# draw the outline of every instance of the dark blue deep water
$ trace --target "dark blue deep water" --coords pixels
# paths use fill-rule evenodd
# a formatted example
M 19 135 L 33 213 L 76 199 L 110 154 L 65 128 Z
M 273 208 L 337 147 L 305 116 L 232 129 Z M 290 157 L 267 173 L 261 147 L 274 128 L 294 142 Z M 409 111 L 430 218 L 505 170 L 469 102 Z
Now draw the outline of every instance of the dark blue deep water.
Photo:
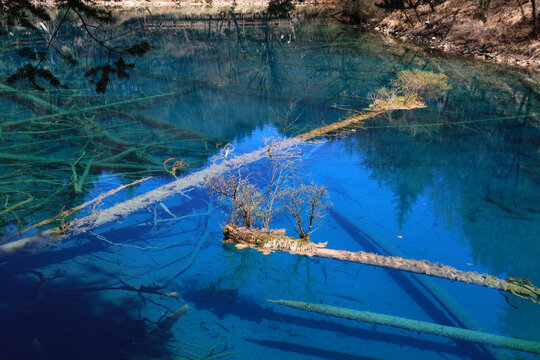
M 426 70 L 447 74 L 452 89 L 420 109 L 387 113 L 302 146 L 302 178 L 327 187 L 333 206 L 310 239 L 334 249 L 375 252 L 447 264 L 462 270 L 526 279 L 540 285 L 540 82 L 538 74 L 471 60 L 449 58 L 345 25 L 231 20 L 172 22 L 173 16 L 155 17 L 142 13 L 121 15 L 120 33 L 131 30 L 154 45 L 151 51 L 136 62 L 129 79 L 112 79 L 105 94 L 98 94 L 84 74 L 86 67 L 106 60 L 106 50 L 85 45 L 88 40 L 74 28 L 61 39 L 82 62 L 73 69 L 52 52 L 48 65 L 69 88 L 39 91 L 21 84 L 19 92 L 3 88 L 0 100 L 0 233 L 3 244 L 39 231 L 18 232 L 119 186 L 149 175 L 154 177 L 106 198 L 98 205 L 40 227 L 40 231 L 104 209 L 175 180 L 161 166 L 170 157 L 188 163 L 176 175 L 182 177 L 211 165 L 220 149 L 234 146 L 233 157 L 258 149 L 272 136 L 292 136 L 337 121 L 369 106 L 369 93 L 390 84 L 400 70 Z M 429 277 L 423 284 L 410 274 L 358 264 L 280 253 L 268 255 L 249 249 L 239 250 L 220 241 L 228 210 L 199 186 L 116 221 L 26 256 L 3 257 L 0 267 L 0 360 L 51 359 L 534 359 L 533 355 L 384 326 L 345 320 L 283 307 L 266 300 L 287 299 L 369 311 L 540 342 L 540 305 L 494 290 Z M 26 44 L 42 44 L 40 34 L 22 34 L 16 39 L 3 39 L 0 70 L 3 84 L 22 62 L 15 51 Z M 109 288 L 164 286 L 163 292 L 178 292 L 179 299 Z M 155 323 L 187 304 L 190 309 L 168 330 L 160 330 Z M 243 170 L 262 180 L 269 176 L 266 162 L 249 164 Z M 276 225 L 293 234 L 292 224 L 278 216 Z M 80 192 L 73 186 L 88 167 Z M 453 306 L 441 305 L 442 296 Z M 50 105 L 35 104 L 37 97 Z

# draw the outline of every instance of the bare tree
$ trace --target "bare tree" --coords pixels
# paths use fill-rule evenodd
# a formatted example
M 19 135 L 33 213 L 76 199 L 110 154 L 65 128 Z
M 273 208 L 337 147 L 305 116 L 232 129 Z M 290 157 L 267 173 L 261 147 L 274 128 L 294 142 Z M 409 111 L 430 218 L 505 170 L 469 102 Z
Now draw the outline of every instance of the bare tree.
M 84 75 L 94 84 L 98 93 L 104 93 L 113 75 L 120 79 L 129 79 L 129 72 L 135 65 L 124 60 L 128 57 L 142 56 L 150 50 L 151 46 L 147 41 L 126 45 L 122 42 L 114 41 L 114 37 L 110 38 L 102 38 L 103 27 L 114 21 L 111 11 L 101 9 L 91 0 L 52 0 L 47 3 L 59 9 L 58 17 L 54 20 L 49 13 L 45 2 L 25 0 L 0 0 L 0 36 L 9 34 L 18 26 L 42 33 L 46 39 L 46 45 L 30 43 L 26 46 L 18 48 L 18 55 L 25 60 L 16 71 L 7 78 L 7 82 L 12 85 L 24 80 L 35 89 L 44 90 L 45 83 L 54 87 L 66 87 L 51 71 L 47 65 L 49 54 L 53 49 L 70 65 L 74 67 L 79 63 L 72 55 L 70 51 L 63 51 L 61 31 L 70 22 L 78 26 L 83 33 L 93 42 L 108 52 L 108 59 L 106 63 L 92 66 Z
M 265 194 L 264 205 L 260 210 L 259 216 L 261 219 L 263 228 L 268 230 L 271 220 L 278 211 L 279 199 L 281 190 L 288 181 L 295 179 L 299 169 L 299 149 L 295 147 L 284 150 L 279 139 L 273 139 L 269 142 L 267 141 L 268 156 L 270 161 L 270 173 L 267 182 Z
M 239 171 L 238 174 L 230 174 L 222 176 L 217 176 L 207 180 L 205 186 L 211 195 L 217 196 L 223 201 L 229 201 L 231 206 L 230 223 L 234 225 L 238 223 L 240 217 L 247 228 L 251 228 L 255 223 L 263 201 L 263 197 L 258 187 L 250 182 L 248 178 L 243 176 Z
M 302 239 L 309 240 L 309 234 L 314 231 L 323 216 L 323 210 L 330 206 L 326 187 L 310 184 L 296 185 L 302 183 L 299 169 L 301 150 L 295 146 L 289 146 L 280 138 L 274 138 L 266 141 L 265 150 L 268 156 L 269 172 L 264 171 L 265 177 L 258 182 L 262 187 L 257 185 L 239 171 L 235 174 L 229 174 L 206 179 L 205 187 L 211 195 L 216 197 L 230 205 L 230 212 L 229 225 L 238 226 L 241 219 L 246 228 L 250 229 L 256 225 L 262 225 L 262 231 L 270 232 L 270 223 L 275 214 L 279 212 L 292 216 L 295 224 L 295 230 Z M 250 171 L 249 176 L 254 177 L 254 173 Z M 217 157 L 226 161 L 224 156 Z
M 281 194 L 280 199 L 284 213 L 293 217 L 295 221 L 295 230 L 302 239 L 309 240 L 309 235 L 318 227 L 320 222 L 324 216 L 324 210 L 332 205 L 328 199 L 327 187 L 312 183 L 308 185 L 304 184 L 298 187 L 287 187 Z

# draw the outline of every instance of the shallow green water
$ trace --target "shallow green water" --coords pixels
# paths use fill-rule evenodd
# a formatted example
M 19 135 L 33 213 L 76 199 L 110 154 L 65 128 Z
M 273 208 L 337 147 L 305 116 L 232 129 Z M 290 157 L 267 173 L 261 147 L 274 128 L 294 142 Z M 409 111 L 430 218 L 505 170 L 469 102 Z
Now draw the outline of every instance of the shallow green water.
M 113 79 L 105 95 L 98 95 L 82 75 L 85 66 L 70 68 L 52 54 L 51 67 L 70 88 L 39 92 L 29 89 L 23 93 L 43 99 L 68 114 L 56 116 L 53 107 L 36 107 L 7 91 L 2 92 L 2 133 L 0 155 L 0 187 L 6 208 L 33 197 L 33 201 L 1 216 L 4 239 L 16 239 L 16 231 L 145 175 L 155 178 L 105 199 L 101 209 L 174 180 L 161 165 L 167 158 L 184 159 L 183 175 L 206 166 L 224 144 L 233 144 L 237 155 L 259 148 L 268 137 L 281 133 L 291 136 L 340 119 L 369 105 L 369 93 L 389 84 L 399 70 L 419 69 L 445 73 L 453 89 L 423 109 L 390 112 L 304 148 L 303 162 L 305 178 L 327 186 L 334 206 L 312 238 L 336 249 L 378 251 L 368 239 L 381 239 L 404 257 L 444 263 L 460 269 L 528 279 L 540 284 L 540 167 L 540 89 L 537 75 L 476 61 L 448 58 L 343 25 L 316 23 L 291 26 L 290 22 L 246 24 L 228 21 L 190 22 L 173 30 L 149 31 L 140 17 L 128 21 L 155 47 L 136 63 L 129 80 Z M 94 235 L 81 236 L 43 254 L 7 263 L 2 271 L 6 291 L 0 299 L 7 323 L 35 324 L 33 331 L 22 326 L 4 341 L 4 358 L 82 358 L 89 353 L 105 358 L 150 358 L 160 355 L 201 357 L 221 354 L 236 358 L 344 359 L 528 358 L 524 352 L 490 353 L 483 347 L 390 328 L 337 320 L 272 306 L 265 300 L 279 298 L 342 306 L 462 327 L 442 305 L 410 276 L 366 266 L 280 254 L 266 257 L 251 250 L 237 251 L 221 244 L 220 228 L 225 220 L 224 209 L 217 208 L 207 215 L 159 225 L 154 220 L 171 217 L 160 206 L 151 206 L 117 223 L 93 230 L 110 242 L 136 246 L 109 246 Z M 497 291 L 434 279 L 485 331 L 539 341 L 539 306 L 509 295 L 509 304 Z M 156 321 L 166 309 L 177 309 L 183 302 L 118 291 L 60 296 L 61 301 L 42 301 L 30 312 L 38 286 L 35 275 L 20 275 L 20 269 L 34 269 L 53 279 L 53 294 L 61 289 L 94 286 L 168 284 L 167 290 L 176 291 L 192 308 L 155 347 L 138 327 L 142 317 Z M 199 188 L 163 203 L 175 216 L 206 212 L 208 195 Z M 19 62 L 13 47 L 3 49 L 3 76 L 15 70 Z M 104 50 L 84 47 L 78 55 L 89 54 L 88 65 L 103 62 Z M 90 170 L 81 194 L 74 191 L 74 172 L 79 180 L 87 166 Z M 246 169 L 268 177 L 264 163 Z M 288 222 L 278 219 L 277 226 L 292 228 Z M 71 346 L 58 341 L 59 336 L 70 339 Z M 75 320 L 80 331 L 70 331 Z M 104 344 L 100 335 L 113 340 Z

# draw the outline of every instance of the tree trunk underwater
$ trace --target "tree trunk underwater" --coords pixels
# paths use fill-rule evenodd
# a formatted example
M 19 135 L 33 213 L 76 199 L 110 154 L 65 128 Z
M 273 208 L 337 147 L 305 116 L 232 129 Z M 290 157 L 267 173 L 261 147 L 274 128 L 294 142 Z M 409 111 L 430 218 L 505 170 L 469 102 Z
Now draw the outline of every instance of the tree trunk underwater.
M 302 310 L 352 320 L 395 327 L 409 330 L 417 332 L 421 332 L 463 340 L 469 341 L 537 354 L 540 354 L 540 343 L 536 342 L 496 335 L 478 331 L 464 329 L 415 320 L 394 316 L 364 311 L 360 311 L 332 306 L 323 304 L 314 304 L 297 301 L 279 300 L 269 300 L 270 302 Z

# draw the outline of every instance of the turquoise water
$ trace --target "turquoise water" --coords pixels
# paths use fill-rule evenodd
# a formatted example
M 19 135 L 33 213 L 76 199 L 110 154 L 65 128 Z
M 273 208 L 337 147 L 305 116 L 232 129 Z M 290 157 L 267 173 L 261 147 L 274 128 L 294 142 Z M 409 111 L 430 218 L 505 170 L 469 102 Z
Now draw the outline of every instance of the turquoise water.
M 190 22 L 172 29 L 153 31 L 138 18 L 125 21 L 137 25 L 155 48 L 138 60 L 129 80 L 113 79 L 105 95 L 97 95 L 79 68 L 69 68 L 52 55 L 51 65 L 69 88 L 39 92 L 29 89 L 24 92 L 50 102 L 70 115 L 42 117 L 52 110 L 33 106 L 4 90 L 0 105 L 3 109 L 0 181 L 5 208 L 31 197 L 32 202 L 2 216 L 4 241 L 13 241 L 20 230 L 133 180 L 152 174 L 153 178 L 104 199 L 98 211 L 175 180 L 161 166 L 167 158 L 183 159 L 189 166 L 181 169 L 180 177 L 207 167 L 224 144 L 232 144 L 237 156 L 260 148 L 270 136 L 295 135 L 339 120 L 369 105 L 369 93 L 388 84 L 403 69 L 423 69 L 447 74 L 453 89 L 443 96 L 429 101 L 426 108 L 388 113 L 302 147 L 303 179 L 327 186 L 333 206 L 310 240 L 328 243 L 328 248 L 383 253 L 447 264 L 463 270 L 485 272 L 501 277 L 527 278 L 540 284 L 540 190 L 540 85 L 536 74 L 469 60 L 449 58 L 342 25 L 277 22 L 248 24 L 226 21 Z M 140 211 L 28 257 L 10 259 L 2 264 L 1 318 L 0 359 L 218 359 L 529 359 L 531 354 L 494 348 L 383 326 L 344 320 L 282 307 L 266 300 L 283 299 L 325 304 L 461 327 L 467 326 L 453 316 L 457 308 L 469 324 L 490 333 L 539 341 L 540 306 L 508 294 L 508 302 L 498 291 L 432 278 L 429 290 L 409 274 L 362 265 L 281 253 L 267 254 L 223 244 L 221 230 L 226 221 L 226 209 L 199 187 Z M 103 288 L 126 286 L 165 286 L 163 292 L 177 291 L 180 299 Z M 186 302 L 190 308 L 169 331 L 151 332 L 162 315 L 179 309 Z M 4 76 L 15 70 L 19 61 L 12 48 L 3 47 Z M 250 164 L 245 170 L 263 179 L 269 175 L 266 162 Z M 75 193 L 73 168 L 80 178 L 92 158 L 82 193 Z M 101 62 L 103 49 L 85 49 L 89 64 Z M 456 303 L 451 311 L 444 307 L 432 293 L 444 293 Z M 275 225 L 293 233 L 291 224 L 279 216 Z M 87 207 L 78 216 L 91 214 Z

